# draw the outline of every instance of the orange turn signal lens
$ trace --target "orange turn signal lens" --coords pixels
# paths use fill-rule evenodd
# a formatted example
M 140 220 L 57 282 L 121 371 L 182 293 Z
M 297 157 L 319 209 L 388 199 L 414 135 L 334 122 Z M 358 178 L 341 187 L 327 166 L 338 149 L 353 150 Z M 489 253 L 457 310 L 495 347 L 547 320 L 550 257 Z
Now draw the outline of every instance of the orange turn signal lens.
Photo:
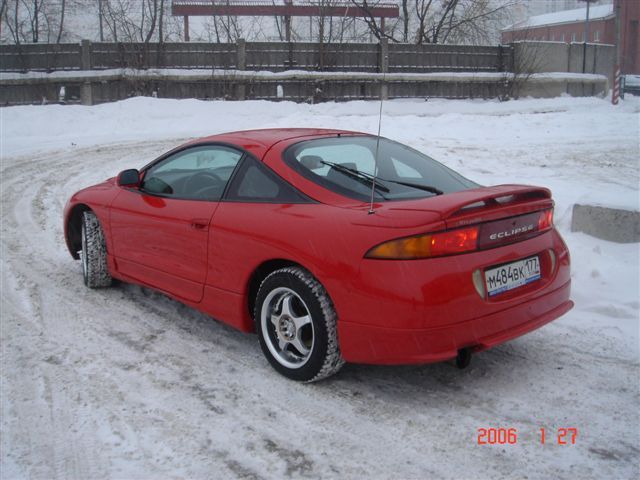
M 366 253 L 365 258 L 388 259 L 412 259 L 427 258 L 457 254 L 477 250 L 478 226 L 465 228 L 430 234 L 407 237 L 386 242 L 374 247 Z

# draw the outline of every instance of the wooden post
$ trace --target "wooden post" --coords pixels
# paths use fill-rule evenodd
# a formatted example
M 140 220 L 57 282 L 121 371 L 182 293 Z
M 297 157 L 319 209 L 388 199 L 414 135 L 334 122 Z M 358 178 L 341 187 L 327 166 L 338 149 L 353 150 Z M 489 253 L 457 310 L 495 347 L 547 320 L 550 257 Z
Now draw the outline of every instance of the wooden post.
M 188 16 L 184 16 L 184 40 L 185 42 L 189 42 L 190 41 L 189 30 L 189 18 Z

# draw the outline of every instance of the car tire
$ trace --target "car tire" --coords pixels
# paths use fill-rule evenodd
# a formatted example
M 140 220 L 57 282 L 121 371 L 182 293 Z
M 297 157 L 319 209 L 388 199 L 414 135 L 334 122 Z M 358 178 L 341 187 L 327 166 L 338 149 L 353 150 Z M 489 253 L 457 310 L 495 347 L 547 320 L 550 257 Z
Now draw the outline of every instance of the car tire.
M 279 373 L 293 380 L 305 382 L 314 382 L 335 374 L 345 364 L 340 353 L 337 332 L 337 316 L 330 298 L 323 286 L 307 271 L 298 267 L 288 267 L 274 271 L 263 280 L 257 294 L 254 312 L 254 318 L 261 348 L 268 361 Z
M 82 218 L 81 241 L 82 250 L 81 257 L 84 280 L 85 285 L 90 288 L 98 288 L 107 287 L 112 284 L 112 278 L 109 272 L 107 262 L 107 253 L 103 230 L 100 225 L 99 221 L 93 212 L 89 211 L 85 211 Z

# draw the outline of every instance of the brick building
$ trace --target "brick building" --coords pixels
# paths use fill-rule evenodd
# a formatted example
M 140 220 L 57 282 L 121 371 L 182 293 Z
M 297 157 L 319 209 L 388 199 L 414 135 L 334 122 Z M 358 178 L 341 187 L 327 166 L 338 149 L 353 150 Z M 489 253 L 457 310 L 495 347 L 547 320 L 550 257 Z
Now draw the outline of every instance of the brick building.
M 616 10 L 619 5 L 621 21 L 620 21 L 622 53 L 621 69 L 624 74 L 640 74 L 640 38 L 639 34 L 640 8 L 640 0 L 614 0 L 614 4 L 591 6 L 589 18 L 589 37 L 587 41 L 591 43 L 616 44 Z M 502 43 L 508 43 L 525 40 L 565 42 L 585 42 L 584 38 L 586 10 L 586 6 L 582 8 L 534 16 L 508 27 L 502 31 Z

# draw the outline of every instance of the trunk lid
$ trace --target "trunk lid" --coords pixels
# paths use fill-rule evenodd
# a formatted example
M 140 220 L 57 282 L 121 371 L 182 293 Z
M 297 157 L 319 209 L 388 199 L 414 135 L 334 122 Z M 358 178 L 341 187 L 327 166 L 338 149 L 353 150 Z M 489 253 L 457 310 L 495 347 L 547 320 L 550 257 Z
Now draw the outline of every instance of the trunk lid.
M 404 213 L 413 216 L 419 212 L 423 214 L 424 218 L 432 221 L 435 213 L 443 221 L 447 229 L 453 229 L 473 225 L 484 224 L 483 229 L 485 234 L 489 237 L 494 233 L 499 233 L 508 228 L 511 235 L 516 235 L 527 232 L 531 219 L 527 214 L 553 208 L 550 189 L 540 187 L 521 185 L 499 185 L 491 187 L 484 187 L 457 192 L 416 200 L 379 204 L 375 211 L 379 209 L 389 216 L 393 213 L 400 214 Z M 509 218 L 523 216 L 514 223 L 504 221 Z

